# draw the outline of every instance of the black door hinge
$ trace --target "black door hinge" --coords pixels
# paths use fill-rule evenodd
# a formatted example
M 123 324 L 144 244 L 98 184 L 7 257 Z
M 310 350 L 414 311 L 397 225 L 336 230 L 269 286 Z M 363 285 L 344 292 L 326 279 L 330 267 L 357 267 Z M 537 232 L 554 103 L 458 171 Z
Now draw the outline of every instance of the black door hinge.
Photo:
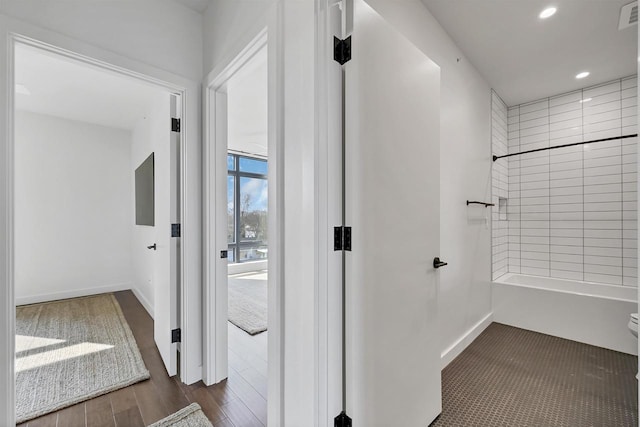
M 338 62 L 341 65 L 343 65 L 351 59 L 351 36 L 347 37 L 346 39 L 342 40 L 334 36 L 334 60 Z
M 343 410 L 334 420 L 334 427 L 352 427 L 352 419 L 346 415 L 346 414 Z
M 179 328 L 171 331 L 171 341 L 172 343 L 176 343 L 181 342 L 181 329 Z
M 181 120 L 178 118 L 172 118 L 171 121 L 171 131 L 174 132 L 180 132 L 181 130 Z
M 351 251 L 352 247 L 351 242 L 351 227 L 343 226 L 334 227 L 334 251 L 339 251 L 343 250 L 347 251 Z
M 171 224 L 171 237 L 181 237 L 181 225 L 178 223 L 173 223 L 175 224 Z

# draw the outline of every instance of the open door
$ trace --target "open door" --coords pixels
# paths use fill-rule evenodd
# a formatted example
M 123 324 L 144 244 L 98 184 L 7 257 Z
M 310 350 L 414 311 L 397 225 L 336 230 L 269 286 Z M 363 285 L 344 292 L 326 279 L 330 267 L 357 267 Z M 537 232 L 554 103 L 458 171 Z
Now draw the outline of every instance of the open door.
M 154 308 L 154 339 L 169 376 L 173 376 L 177 374 L 179 336 L 171 331 L 179 331 L 179 316 L 178 309 L 179 305 L 180 249 L 180 229 L 173 224 L 180 224 L 179 195 L 180 133 L 173 118 L 180 119 L 179 98 L 176 94 L 169 96 L 171 118 L 167 116 L 167 138 L 168 144 L 162 144 L 162 148 L 157 150 L 156 155 L 156 187 L 162 191 L 156 191 L 156 250 L 154 262 L 154 283 L 155 287 Z
M 441 413 L 441 373 L 437 310 L 438 276 L 433 259 L 439 256 L 440 200 L 439 180 L 440 68 L 389 24 L 362 0 L 352 0 L 347 7 L 347 35 L 351 35 L 351 59 L 345 63 L 345 226 L 352 226 L 352 249 L 346 255 L 346 384 L 346 411 L 356 427 L 427 426 Z

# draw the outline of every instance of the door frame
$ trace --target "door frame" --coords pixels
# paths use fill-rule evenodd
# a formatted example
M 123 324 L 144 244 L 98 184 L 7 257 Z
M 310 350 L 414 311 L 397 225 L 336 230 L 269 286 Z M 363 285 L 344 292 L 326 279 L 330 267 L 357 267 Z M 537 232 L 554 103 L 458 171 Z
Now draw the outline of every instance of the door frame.
M 283 332 L 284 316 L 283 290 L 284 278 L 284 187 L 283 106 L 282 85 L 280 81 L 282 53 L 278 40 L 278 31 L 272 25 L 262 28 L 254 38 L 244 44 L 233 58 L 209 73 L 204 83 L 204 138 L 203 149 L 204 165 L 203 174 L 204 234 L 203 257 L 204 270 L 203 361 L 203 380 L 206 385 L 218 383 L 228 377 L 228 321 L 227 260 L 220 258 L 219 251 L 227 249 L 227 130 L 227 100 L 225 86 L 231 77 L 262 49 L 267 49 L 268 89 L 268 189 L 269 193 L 268 210 L 269 237 L 268 312 L 268 424 L 281 425 L 283 420 L 284 400 Z M 225 206 L 224 214 L 216 207 Z
M 201 219 L 200 214 L 200 94 L 199 83 L 63 35 L 31 25 L 15 19 L 0 15 L 0 75 L 0 79 L 6 79 L 4 87 L 0 88 L 0 92 L 6 91 L 6 100 L 0 107 L 0 121 L 4 121 L 5 131 L 0 137 L 0 151 L 6 160 L 0 166 L 0 177 L 3 187 L 0 191 L 0 196 L 5 208 L 0 217 L 4 245 L 0 249 L 0 271 L 6 284 L 2 290 L 5 316 L 0 327 L 0 365 L 5 374 L 0 374 L 0 413 L 6 414 L 0 420 L 0 424 L 15 425 L 15 390 L 14 367 L 15 349 L 14 216 L 14 144 L 14 119 L 15 103 L 13 89 L 15 82 L 14 58 L 16 44 L 31 46 L 56 55 L 72 59 L 90 66 L 144 82 L 180 96 L 182 104 L 182 131 L 180 135 L 181 161 L 181 193 L 180 208 L 182 224 L 182 241 L 179 255 L 181 288 L 179 309 L 182 332 L 180 367 L 180 379 L 189 385 L 202 379 L 201 358 L 201 313 L 199 292 L 201 275 L 200 242 Z
M 340 310 L 342 303 L 342 252 L 333 250 L 333 227 L 342 224 L 342 177 L 338 172 L 342 159 L 342 92 L 341 67 L 333 58 L 333 36 L 344 37 L 347 8 L 346 0 L 316 0 L 316 103 L 316 175 L 316 236 L 318 254 L 316 261 L 316 320 L 315 331 L 316 381 L 315 400 L 317 425 L 322 427 L 333 426 L 335 418 L 342 410 L 342 320 Z

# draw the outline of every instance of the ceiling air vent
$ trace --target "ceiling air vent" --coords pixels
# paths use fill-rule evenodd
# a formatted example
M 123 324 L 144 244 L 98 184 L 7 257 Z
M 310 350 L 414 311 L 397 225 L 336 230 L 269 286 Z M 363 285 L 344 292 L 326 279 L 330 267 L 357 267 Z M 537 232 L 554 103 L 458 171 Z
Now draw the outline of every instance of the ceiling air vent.
M 638 20 L 638 1 L 635 1 L 622 7 L 621 10 L 619 24 L 619 31 L 637 24 Z

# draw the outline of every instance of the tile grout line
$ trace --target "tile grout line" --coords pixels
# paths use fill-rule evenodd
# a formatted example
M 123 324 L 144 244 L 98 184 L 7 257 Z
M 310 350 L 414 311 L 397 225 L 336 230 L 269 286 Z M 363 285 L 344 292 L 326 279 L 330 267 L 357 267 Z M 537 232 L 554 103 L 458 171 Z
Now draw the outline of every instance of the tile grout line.
M 620 255 L 621 267 L 621 283 L 624 287 L 625 282 L 624 267 L 624 243 L 625 239 L 624 230 L 624 208 L 623 210 L 624 202 L 624 174 L 623 143 L 620 138 L 620 193 L 620 200 L 621 238 L 621 250 Z M 622 100 L 622 79 L 620 79 L 619 84 L 620 119 L 620 137 L 623 133 L 623 127 L 622 120 L 623 115 Z
M 624 239 L 625 241 L 624 232 L 624 189 L 623 190 L 624 183 L 624 172 L 623 145 L 622 139 L 619 139 L 620 159 L 620 230 L 621 234 L 620 245 L 620 275 L 621 285 L 624 286 Z M 620 79 L 618 83 L 619 84 L 618 95 L 619 96 L 618 101 L 620 104 L 619 114 L 620 112 L 620 137 L 623 133 L 623 114 L 622 99 L 623 101 L 622 92 L 622 79 Z
M 548 234 L 547 238 L 548 246 L 548 264 L 549 272 L 548 274 L 551 278 L 551 162 L 551 150 L 548 150 L 548 183 L 547 187 L 548 219 Z M 551 136 L 550 107 L 550 98 L 547 98 L 547 146 L 550 147 Z
M 520 274 L 522 274 L 522 187 L 521 164 L 522 162 L 520 157 L 518 157 L 518 172 L 519 204 L 519 225 L 518 229 L 519 237 L 519 252 Z M 518 151 L 521 151 L 521 130 L 520 128 L 521 124 L 521 104 L 518 108 Z
M 585 226 L 584 222 L 585 212 L 585 165 L 584 160 L 585 156 L 584 153 L 585 151 L 583 145 L 581 150 L 582 166 L 581 174 L 582 178 L 582 219 L 583 223 L 582 230 L 582 280 L 584 281 L 586 277 L 585 272 L 586 268 L 585 263 Z M 584 102 L 581 102 L 581 127 L 582 139 L 584 142 Z M 581 100 L 584 100 L 584 89 L 581 89 Z

